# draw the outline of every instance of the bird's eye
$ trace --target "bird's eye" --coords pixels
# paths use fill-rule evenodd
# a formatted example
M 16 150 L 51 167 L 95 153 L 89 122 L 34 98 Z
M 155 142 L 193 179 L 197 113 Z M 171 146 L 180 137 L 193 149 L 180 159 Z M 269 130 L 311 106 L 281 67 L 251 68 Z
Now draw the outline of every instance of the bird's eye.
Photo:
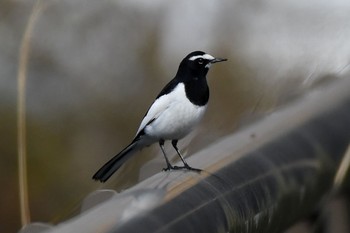
M 204 60 L 203 58 L 200 58 L 197 60 L 199 64 L 203 64 Z

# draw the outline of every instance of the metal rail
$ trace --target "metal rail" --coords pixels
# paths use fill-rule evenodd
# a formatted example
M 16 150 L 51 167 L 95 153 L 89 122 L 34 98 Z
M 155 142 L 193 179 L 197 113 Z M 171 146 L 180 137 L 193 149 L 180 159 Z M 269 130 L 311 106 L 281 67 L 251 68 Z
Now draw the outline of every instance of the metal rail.
M 267 116 L 260 121 L 213 144 L 188 159 L 189 163 L 205 169 L 201 174 L 183 171 L 161 172 L 119 194 L 113 194 L 111 198 L 85 211 L 80 215 L 49 230 L 50 233 L 73 232 L 111 232 L 115 233 L 126 232 L 160 232 L 276 232 L 284 229 L 299 219 L 308 215 L 317 208 L 333 187 L 333 179 L 350 140 L 350 78 L 335 81 L 329 85 L 318 88 L 295 102 Z M 94 198 L 90 197 L 86 202 L 91 203 Z

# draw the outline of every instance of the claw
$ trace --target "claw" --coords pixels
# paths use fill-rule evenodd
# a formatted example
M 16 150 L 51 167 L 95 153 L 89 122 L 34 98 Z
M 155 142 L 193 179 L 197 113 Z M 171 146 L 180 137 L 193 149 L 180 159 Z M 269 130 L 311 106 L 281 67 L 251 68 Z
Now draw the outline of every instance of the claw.
M 174 167 L 170 165 L 166 166 L 168 167 L 162 169 L 162 171 L 166 171 L 175 170 L 175 167 Z
M 203 169 L 194 168 L 186 164 L 185 166 L 175 166 L 174 165 L 173 170 L 188 170 L 198 172 L 200 173 L 202 170 Z

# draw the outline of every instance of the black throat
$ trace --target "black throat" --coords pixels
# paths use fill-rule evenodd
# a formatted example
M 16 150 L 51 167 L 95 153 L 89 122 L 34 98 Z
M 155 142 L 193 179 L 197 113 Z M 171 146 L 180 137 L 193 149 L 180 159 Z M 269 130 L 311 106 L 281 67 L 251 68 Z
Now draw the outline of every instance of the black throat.
M 177 76 L 167 84 L 159 94 L 157 97 L 157 99 L 162 96 L 170 93 L 179 83 L 183 83 L 185 88 L 185 92 L 187 97 L 190 101 L 192 103 L 195 105 L 199 106 L 203 106 L 207 104 L 208 103 L 209 95 L 209 88 L 207 84 L 207 81 L 205 76 L 198 77 L 194 76 Z
M 160 96 L 170 93 L 179 83 L 183 83 L 185 88 L 185 92 L 188 99 L 195 105 L 199 106 L 203 106 L 207 104 L 209 99 L 209 88 L 207 84 L 206 75 L 209 69 L 210 68 L 194 69 L 188 67 L 186 63 L 182 62 L 174 79 L 171 80 L 163 89 L 156 98 L 162 97 Z
M 206 78 L 205 76 L 203 77 L 194 77 L 183 81 L 184 83 L 186 95 L 190 102 L 198 106 L 203 106 L 207 104 L 209 99 L 209 87 L 208 87 Z
M 175 78 L 176 79 L 180 82 L 184 83 L 186 95 L 189 100 L 195 105 L 199 106 L 203 106 L 207 104 L 208 103 L 209 95 L 209 88 L 207 84 L 206 76 L 209 69 L 208 68 L 200 69 L 195 69 L 187 68 L 185 64 L 181 64 Z

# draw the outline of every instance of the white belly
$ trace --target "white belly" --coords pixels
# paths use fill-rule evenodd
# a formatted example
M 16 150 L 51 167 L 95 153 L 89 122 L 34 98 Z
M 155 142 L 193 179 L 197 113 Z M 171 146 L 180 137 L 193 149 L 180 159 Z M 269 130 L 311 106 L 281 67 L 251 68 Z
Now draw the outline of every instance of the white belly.
M 145 127 L 145 134 L 157 140 L 161 139 L 168 140 L 178 140 L 186 136 L 199 122 L 202 118 L 206 109 L 206 105 L 204 106 L 198 106 L 194 105 L 186 98 L 185 91 L 183 85 L 179 85 L 173 92 L 165 96 L 164 97 L 166 106 L 156 119 Z M 159 100 L 163 101 L 160 96 Z
M 147 126 L 145 131 L 147 135 L 160 139 L 169 140 L 176 139 L 180 139 L 184 137 L 198 124 L 202 117 L 204 113 L 206 107 L 190 106 L 183 106 L 183 104 L 175 104 L 175 105 L 166 110 L 160 117 L 151 124 Z

